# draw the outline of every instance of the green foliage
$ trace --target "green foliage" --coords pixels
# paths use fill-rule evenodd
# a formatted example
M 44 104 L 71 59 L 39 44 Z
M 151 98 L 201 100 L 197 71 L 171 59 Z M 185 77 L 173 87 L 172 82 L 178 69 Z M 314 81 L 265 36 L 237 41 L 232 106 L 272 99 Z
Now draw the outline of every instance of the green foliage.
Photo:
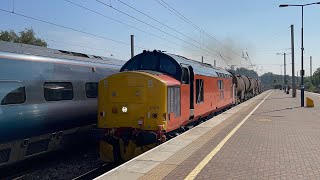
M 5 41 L 13 42 L 17 42 L 19 37 L 18 38 L 17 34 L 12 30 L 8 31 L 1 31 L 0 34 L 0 40 Z
M 312 82 L 313 84 L 317 85 L 317 88 L 320 88 L 320 68 L 319 68 L 313 73 Z
M 306 89 L 312 92 L 315 92 L 316 91 L 316 87 L 310 82 L 308 82 L 307 86 L 309 87 Z
M 314 92 L 315 91 L 315 87 L 312 82 L 312 79 L 309 77 L 304 77 L 304 84 L 305 90 Z
M 259 77 L 262 83 L 263 88 L 269 89 L 272 88 L 276 87 L 278 88 L 284 85 L 284 77 L 281 75 L 274 74 L 270 72 L 268 73 L 266 73 Z M 305 90 L 313 92 L 320 92 L 320 68 L 318 68 L 314 73 L 312 77 L 304 77 L 304 84 Z M 301 77 L 296 78 L 296 86 L 299 90 L 300 87 L 301 79 Z M 291 80 L 292 80 L 291 76 L 286 75 L 287 80 L 287 84 L 290 86 L 292 85 Z
M 5 41 L 28 44 L 39 46 L 47 47 L 47 43 L 43 40 L 35 36 L 35 32 L 30 28 L 31 29 L 26 28 L 24 31 L 20 31 L 18 36 L 13 30 L 0 31 L 0 40 Z
M 276 87 L 280 87 L 284 85 L 284 76 L 282 75 L 274 74 L 270 72 L 264 74 L 259 77 L 261 81 L 262 85 L 263 88 L 266 89 L 274 88 L 276 85 Z M 290 86 L 291 86 L 292 79 L 291 76 L 287 75 L 286 77 L 287 85 Z

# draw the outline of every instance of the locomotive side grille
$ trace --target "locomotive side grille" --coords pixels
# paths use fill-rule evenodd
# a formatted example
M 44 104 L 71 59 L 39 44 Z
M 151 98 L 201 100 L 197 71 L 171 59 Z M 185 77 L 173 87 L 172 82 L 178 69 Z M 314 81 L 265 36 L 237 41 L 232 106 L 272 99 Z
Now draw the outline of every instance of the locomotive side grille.
M 0 164 L 3 163 L 8 162 L 10 155 L 11 149 L 9 148 L 1 150 L 0 151 Z
M 168 113 L 169 113 L 173 112 L 175 115 L 175 117 L 179 117 L 181 113 L 180 110 L 180 87 L 168 87 L 167 105 L 168 111 L 167 109 Z
M 26 155 L 28 156 L 31 155 L 46 151 L 48 148 L 48 147 L 50 140 L 41 140 L 43 141 L 34 142 L 29 144 Z

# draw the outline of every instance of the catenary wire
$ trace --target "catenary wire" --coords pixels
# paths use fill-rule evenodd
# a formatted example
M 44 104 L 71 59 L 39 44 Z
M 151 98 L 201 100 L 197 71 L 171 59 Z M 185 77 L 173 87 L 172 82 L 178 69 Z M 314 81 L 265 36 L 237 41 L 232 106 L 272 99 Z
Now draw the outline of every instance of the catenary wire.
M 216 55 L 217 54 L 212 54 L 211 52 L 206 50 L 191 43 L 174 35 L 167 32 L 161 29 L 150 24 L 145 22 L 140 19 L 133 16 L 125 12 L 120 10 L 121 9 L 116 8 L 111 5 L 105 3 L 99 0 L 95 0 L 99 3 L 114 10 L 127 16 L 133 19 L 142 23 L 155 29 L 174 38 L 184 42 L 196 48 L 200 49 L 209 53 L 216 57 L 220 57 L 220 54 Z M 229 63 L 223 59 L 221 60 L 224 60 L 227 65 L 228 66 L 230 67 Z M 214 50 L 216 53 L 220 53 L 218 52 L 217 52 Z M 202 45 L 201 42 L 200 45 Z
M 124 42 L 117 40 L 116 40 L 103 36 L 95 34 L 81 30 L 66 26 L 55 23 L 41 19 L 33 17 L 23 14 L 15 12 L 12 12 L 4 9 L 0 9 L 0 11 L 10 14 L 11 14 L 22 17 L 36 21 L 40 22 L 54 26 L 70 30 L 84 34 L 100 38 L 110 41 L 120 44 L 126 45 L 129 46 L 132 44 Z M 144 49 L 147 47 L 137 46 L 135 47 L 144 48 Z
M 161 0 L 161 2 L 158 0 L 154 0 L 157 2 L 162 6 L 164 7 L 181 19 L 192 26 L 199 31 L 208 37 L 214 40 L 223 47 L 230 50 L 235 54 L 242 58 L 242 56 L 237 52 L 231 48 L 227 47 L 221 42 L 217 39 L 202 29 L 194 23 L 187 18 L 174 8 L 167 3 L 165 1 Z
M 153 36 L 157 38 L 168 42 L 179 46 L 183 46 L 177 43 L 164 38 L 154 34 L 146 31 L 134 26 L 111 17 L 101 13 L 97 11 L 84 6 L 69 0 L 63 0 L 73 5 L 83 9 L 91 12 L 98 15 L 111 20 L 124 25 L 136 30 L 140 31 L 149 35 Z M 169 48 L 173 48 L 174 47 L 166 46 Z

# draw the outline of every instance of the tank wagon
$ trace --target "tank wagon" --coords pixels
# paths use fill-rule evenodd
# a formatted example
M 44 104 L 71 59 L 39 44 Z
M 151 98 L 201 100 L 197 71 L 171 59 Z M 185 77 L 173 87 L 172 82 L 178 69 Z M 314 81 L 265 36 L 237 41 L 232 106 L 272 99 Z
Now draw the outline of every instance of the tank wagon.
M 103 78 L 119 71 L 125 61 L 73 52 L 46 48 L 29 45 L 4 42 L 0 42 L 0 152 L 0 166 L 6 165 L 64 147 L 74 136 L 90 131 L 97 120 L 97 99 L 98 81 Z
M 234 105 L 238 99 L 245 100 L 245 96 L 256 87 L 251 87 L 251 82 L 248 77 L 240 75 L 233 75 L 228 71 L 218 68 L 177 55 L 165 53 L 158 51 L 145 51 L 126 62 L 119 72 L 103 79 L 99 83 L 98 108 L 98 127 L 101 133 L 100 150 L 100 155 L 102 159 L 109 162 L 127 160 L 158 144 L 211 117 L 221 111 Z
M 252 77 L 248 77 L 244 75 L 236 74 L 232 72 L 229 72 L 232 74 L 233 78 L 233 82 L 235 85 L 235 90 L 236 94 L 235 95 L 236 101 L 237 103 L 242 102 L 256 95 L 261 93 L 261 84 L 260 80 L 257 79 Z

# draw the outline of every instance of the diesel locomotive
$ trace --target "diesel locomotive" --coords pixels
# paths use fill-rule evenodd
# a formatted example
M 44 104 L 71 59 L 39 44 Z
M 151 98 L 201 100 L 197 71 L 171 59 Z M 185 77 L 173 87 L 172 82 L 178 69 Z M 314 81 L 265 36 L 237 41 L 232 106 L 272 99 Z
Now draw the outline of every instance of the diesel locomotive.
M 219 112 L 253 96 L 260 93 L 258 80 L 244 76 L 233 74 L 223 69 L 213 67 L 212 65 L 199 62 L 177 55 L 165 53 L 158 51 L 145 51 L 132 58 L 124 64 L 119 73 L 114 74 L 99 81 L 98 106 L 98 128 L 100 128 L 102 135 L 100 143 L 100 155 L 102 159 L 109 162 L 126 160 L 130 159 L 162 142 L 205 120 Z
M 4 42 L 0 41 L 0 167 L 6 165 L 51 151 L 62 148 L 66 145 L 73 141 L 74 137 L 90 131 L 97 120 L 97 109 L 98 81 L 104 77 L 118 72 L 125 62 L 117 59 L 96 56 L 80 53 L 47 48 L 23 44 Z

